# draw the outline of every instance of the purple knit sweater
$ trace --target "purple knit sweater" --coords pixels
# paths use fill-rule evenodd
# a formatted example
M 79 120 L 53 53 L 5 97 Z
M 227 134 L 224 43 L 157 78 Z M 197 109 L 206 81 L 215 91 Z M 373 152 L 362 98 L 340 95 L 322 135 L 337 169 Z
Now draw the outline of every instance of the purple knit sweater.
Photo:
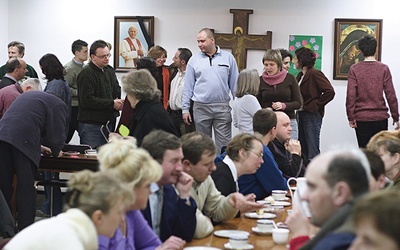
M 399 121 L 398 102 L 392 80 L 392 77 L 388 66 L 378 61 L 364 61 L 356 64 L 352 65 L 348 74 L 348 81 L 346 103 L 346 110 L 349 121 L 379 121 L 389 118 L 388 109 L 385 102 L 384 93 L 390 109 L 391 116 L 394 122 Z

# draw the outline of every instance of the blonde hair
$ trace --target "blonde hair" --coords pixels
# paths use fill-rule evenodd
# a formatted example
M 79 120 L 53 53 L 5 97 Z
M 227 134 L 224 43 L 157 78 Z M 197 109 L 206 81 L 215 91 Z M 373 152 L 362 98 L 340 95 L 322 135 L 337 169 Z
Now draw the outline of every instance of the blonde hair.
M 367 150 L 369 150 L 373 152 L 377 152 L 381 146 L 383 146 L 385 150 L 391 153 L 392 155 L 396 153 L 400 153 L 400 131 L 391 131 L 385 130 L 387 131 L 382 131 L 374 135 L 369 141 L 367 145 Z
M 110 170 L 115 173 L 125 182 L 134 188 L 141 185 L 156 182 L 162 177 L 162 169 L 159 163 L 153 159 L 147 151 L 141 148 L 137 148 L 135 144 L 128 140 L 118 139 L 113 139 L 111 142 L 102 146 L 99 151 L 98 156 L 101 171 Z
M 128 185 L 123 183 L 113 174 L 107 171 L 105 172 L 94 172 L 87 170 L 83 170 L 72 175 L 68 183 L 68 191 L 66 195 L 66 208 L 77 208 L 81 210 L 90 217 L 96 210 L 100 210 L 105 214 L 109 212 L 109 210 L 119 202 L 122 201 L 127 205 L 132 204 L 134 200 L 134 195 Z
M 240 73 L 238 77 L 237 84 L 236 97 L 242 97 L 247 94 L 250 94 L 255 96 L 257 95 L 259 91 L 260 79 L 258 72 L 256 69 L 243 69 Z
M 141 69 L 137 70 L 133 70 L 126 75 L 122 78 L 123 88 L 127 95 L 133 95 L 136 99 L 144 101 L 148 101 L 160 96 L 160 91 L 158 90 L 156 81 L 147 69 Z
M 247 152 L 251 151 L 254 147 L 254 141 L 259 141 L 262 145 L 262 142 L 260 138 L 255 135 L 247 134 L 248 133 L 244 133 L 234 136 L 233 138 L 228 144 L 226 149 L 226 153 L 231 159 L 235 161 L 239 161 L 240 159 L 240 150 L 242 149 Z
M 276 49 L 268 49 L 264 54 L 262 61 L 263 65 L 266 60 L 272 61 L 276 63 L 278 67 L 278 71 L 281 71 L 282 69 L 283 64 L 282 60 L 282 56 L 281 55 L 280 50 Z

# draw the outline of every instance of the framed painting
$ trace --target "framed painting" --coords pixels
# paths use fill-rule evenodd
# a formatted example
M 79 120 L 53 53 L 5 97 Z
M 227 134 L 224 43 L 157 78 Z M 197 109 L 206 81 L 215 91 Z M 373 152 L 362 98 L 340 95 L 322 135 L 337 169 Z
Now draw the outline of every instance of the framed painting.
M 351 65 L 364 60 L 363 56 L 357 45 L 358 40 L 365 35 L 369 34 L 375 37 L 377 41 L 377 48 L 375 56 L 377 60 L 381 60 L 382 23 L 382 19 L 335 19 L 334 50 L 334 71 L 333 78 L 337 80 L 347 80 L 348 73 Z
M 146 55 L 147 51 L 154 45 L 154 16 L 131 16 L 133 17 L 116 16 L 114 19 L 114 66 L 117 72 L 125 72 L 136 67 L 136 60 Z

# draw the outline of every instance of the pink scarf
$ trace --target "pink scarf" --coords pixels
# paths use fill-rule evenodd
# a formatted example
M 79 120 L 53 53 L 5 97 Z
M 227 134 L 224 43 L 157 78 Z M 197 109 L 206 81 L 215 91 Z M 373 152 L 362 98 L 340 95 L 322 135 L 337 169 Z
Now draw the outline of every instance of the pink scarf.
M 262 77 L 265 82 L 269 85 L 271 86 L 279 84 L 283 82 L 287 74 L 287 71 L 285 70 L 281 70 L 281 71 L 277 73 L 274 75 L 268 75 L 265 71 L 262 73 Z

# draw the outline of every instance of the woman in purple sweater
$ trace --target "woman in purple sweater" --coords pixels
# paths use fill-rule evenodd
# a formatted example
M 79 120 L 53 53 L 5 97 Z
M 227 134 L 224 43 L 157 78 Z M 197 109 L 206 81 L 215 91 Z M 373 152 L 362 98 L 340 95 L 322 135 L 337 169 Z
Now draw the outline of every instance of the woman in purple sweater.
M 135 202 L 129 207 L 125 217 L 125 223 L 118 228 L 111 239 L 104 236 L 99 236 L 99 250 L 108 250 L 146 250 L 181 249 L 186 242 L 178 237 L 172 236 L 163 243 L 153 231 L 139 210 L 144 209 L 147 205 L 148 198 L 151 193 L 150 184 L 159 180 L 162 174 L 162 168 L 149 154 L 145 149 L 137 148 L 135 142 L 121 138 L 113 137 L 110 143 L 103 145 L 99 151 L 98 156 L 101 171 L 108 170 L 115 171 L 122 181 L 127 182 L 132 188 L 135 195 Z
M 391 116 L 396 130 L 399 129 L 399 122 L 398 102 L 392 80 L 391 73 L 388 66 L 380 62 L 376 61 L 375 57 L 377 42 L 373 36 L 366 35 L 358 41 L 358 46 L 365 58 L 365 60 L 356 64 L 352 65 L 348 74 L 348 81 L 346 103 L 346 111 L 350 127 L 355 129 L 359 147 L 364 148 L 372 136 L 381 131 L 388 129 L 388 119 L 389 117 L 388 110 L 383 93 L 385 94 L 387 103 L 390 109 Z

